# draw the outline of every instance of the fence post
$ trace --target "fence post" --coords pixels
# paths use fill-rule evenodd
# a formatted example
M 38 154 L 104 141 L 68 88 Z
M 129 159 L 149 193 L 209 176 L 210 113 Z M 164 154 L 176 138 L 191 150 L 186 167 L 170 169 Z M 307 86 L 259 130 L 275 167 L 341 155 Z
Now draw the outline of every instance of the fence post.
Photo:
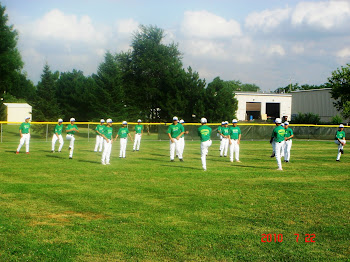
M 88 125 L 88 143 L 89 141 L 89 135 L 90 131 L 89 124 Z
M 1 122 L 1 142 L 2 144 L 3 136 L 3 126 Z
M 48 140 L 48 125 L 47 123 L 46 132 L 46 143 Z
M 308 142 L 310 139 L 310 126 L 308 126 Z

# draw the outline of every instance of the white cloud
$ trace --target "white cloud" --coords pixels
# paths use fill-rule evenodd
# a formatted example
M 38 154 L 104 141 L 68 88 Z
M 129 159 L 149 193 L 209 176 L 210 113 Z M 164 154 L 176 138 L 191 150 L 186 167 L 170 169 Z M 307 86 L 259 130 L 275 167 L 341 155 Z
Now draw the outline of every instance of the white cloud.
M 329 29 L 342 25 L 348 20 L 350 19 L 350 3 L 347 1 L 324 1 L 322 2 L 302 2 L 298 3 L 292 15 L 292 24 L 296 26 L 303 25 L 307 25 L 318 28 Z
M 268 32 L 274 29 L 280 25 L 283 22 L 289 19 L 291 11 L 290 7 L 285 9 L 265 10 L 261 12 L 254 12 L 248 15 L 245 20 L 245 26 L 249 29 L 255 31 L 256 31 L 260 30 L 264 32 Z
M 345 48 L 340 50 L 336 53 L 336 55 L 337 57 L 342 58 L 350 58 L 350 48 Z
M 194 37 L 210 39 L 221 38 L 227 38 L 239 36 L 241 35 L 241 31 L 240 24 L 236 21 L 232 19 L 228 20 L 207 11 L 186 11 L 184 14 L 184 18 L 181 29 L 184 34 L 189 37 Z
M 302 45 L 304 44 L 294 44 L 292 47 L 292 49 L 293 53 L 298 54 L 302 54 L 305 50 L 304 46 Z
M 285 51 L 283 47 L 281 45 L 275 44 L 273 45 L 272 45 L 266 49 L 266 53 L 271 56 L 276 55 L 280 56 L 284 56 L 285 55 Z
M 225 51 L 225 47 L 223 43 L 213 41 L 209 40 L 189 40 L 184 42 L 184 44 L 186 55 L 197 56 L 207 56 L 218 59 L 223 59 L 227 58 L 227 55 Z
M 126 19 L 117 21 L 116 25 L 117 27 L 117 32 L 122 34 L 126 34 L 129 36 L 137 30 L 139 26 L 139 23 L 133 19 L 131 17 L 130 19 Z

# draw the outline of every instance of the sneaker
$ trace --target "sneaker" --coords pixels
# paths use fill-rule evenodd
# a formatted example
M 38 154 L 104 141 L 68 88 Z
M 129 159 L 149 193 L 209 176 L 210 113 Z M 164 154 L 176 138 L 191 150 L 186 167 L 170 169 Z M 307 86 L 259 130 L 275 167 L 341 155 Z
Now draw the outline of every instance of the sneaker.
M 241 161 L 239 160 L 235 161 L 238 163 L 241 163 Z
M 71 150 L 71 147 L 69 145 L 68 150 Z
M 290 160 L 285 160 L 286 163 L 290 162 L 288 161 Z
M 102 161 L 101 163 L 102 165 L 106 165 L 106 163 Z
M 223 157 L 221 154 L 220 157 Z
M 173 159 L 171 160 L 170 161 L 170 162 L 174 162 L 174 159 Z
M 337 159 L 336 161 L 339 162 L 341 161 Z
M 54 153 L 56 151 L 53 150 L 50 152 Z
M 231 160 L 229 161 L 233 163 L 233 160 Z
M 106 165 L 110 165 L 109 161 L 107 164 L 106 162 Z
M 19 154 L 19 151 L 16 151 L 16 154 Z
M 227 155 L 224 155 L 224 157 L 227 157 Z
M 138 151 L 140 150 L 135 150 Z
M 207 171 L 207 169 L 205 168 L 203 168 L 203 171 Z
M 72 157 L 69 157 L 69 159 L 72 159 Z
M 341 154 L 344 154 L 344 150 L 342 149 L 340 149 Z
M 28 155 L 31 153 L 27 152 L 25 153 Z
M 275 157 L 275 153 L 274 153 L 270 156 L 271 158 Z
M 180 159 L 180 162 L 184 162 L 184 160 L 182 159 Z
M 135 149 L 133 149 L 133 152 L 135 152 Z
M 277 168 L 278 171 L 282 171 L 284 169 L 280 168 Z
M 95 149 L 94 152 L 97 152 Z

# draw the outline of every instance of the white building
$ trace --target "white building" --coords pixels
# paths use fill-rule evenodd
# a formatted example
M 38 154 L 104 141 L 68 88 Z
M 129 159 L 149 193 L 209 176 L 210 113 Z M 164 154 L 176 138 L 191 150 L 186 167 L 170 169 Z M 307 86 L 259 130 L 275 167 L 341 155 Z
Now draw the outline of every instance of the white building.
M 311 113 L 318 114 L 323 122 L 330 122 L 332 117 L 341 114 L 335 107 L 333 103 L 336 102 L 331 96 L 331 88 L 325 88 L 323 89 L 319 89 L 305 90 L 295 91 L 291 92 L 292 96 L 292 115 L 296 115 L 300 112 L 301 113 Z
M 4 103 L 4 104 L 7 108 L 7 121 L 10 122 L 23 122 L 26 116 L 30 116 L 31 118 L 32 110 L 32 106 L 26 103 Z
M 259 119 L 261 120 L 280 118 L 284 117 L 290 121 L 291 116 L 292 98 L 292 94 L 280 94 L 268 93 L 246 92 L 235 92 L 235 97 L 238 101 L 237 119 L 241 121 L 253 119 Z

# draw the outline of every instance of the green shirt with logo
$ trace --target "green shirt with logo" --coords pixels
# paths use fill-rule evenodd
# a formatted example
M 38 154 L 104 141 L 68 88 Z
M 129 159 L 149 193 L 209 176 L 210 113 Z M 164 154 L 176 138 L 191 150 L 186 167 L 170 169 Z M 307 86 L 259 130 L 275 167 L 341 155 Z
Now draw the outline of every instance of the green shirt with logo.
M 95 130 L 102 134 L 104 134 L 104 131 L 106 126 L 104 125 L 99 124 L 99 125 L 96 126 Z
M 217 129 L 217 132 L 220 133 L 221 133 L 222 127 L 223 126 L 219 126 Z
M 110 139 L 112 139 L 113 133 L 113 128 L 111 127 L 105 126 L 102 134 L 107 138 Z
M 70 130 L 74 128 L 77 130 L 78 130 L 78 129 L 77 125 L 73 124 L 72 126 L 72 124 L 68 124 L 68 127 L 67 125 L 66 130 Z M 69 134 L 73 135 L 77 132 L 75 131 L 70 131 L 66 133 Z
M 63 125 L 61 124 L 60 126 L 58 123 L 55 127 L 54 132 L 54 134 L 58 133 L 56 134 L 61 135 L 63 130 Z
M 293 130 L 292 129 L 288 127 L 289 128 L 285 129 L 285 137 L 289 137 L 293 135 Z M 288 139 L 290 140 L 293 138 Z
M 239 139 L 239 135 L 241 134 L 241 131 L 239 127 L 238 126 L 234 127 L 232 127 L 234 126 L 230 127 L 230 131 L 229 134 L 231 139 L 235 139 L 235 140 Z
M 129 132 L 128 128 L 126 127 L 121 127 L 118 131 L 118 136 L 121 138 L 127 138 L 127 136 Z
M 222 135 L 227 136 L 228 136 L 230 132 L 230 128 L 228 127 L 222 127 L 221 130 Z
M 202 125 L 202 126 L 198 128 L 198 134 L 202 143 L 203 142 L 210 140 L 211 136 L 212 130 L 209 126 L 205 125 Z
M 139 124 L 141 125 L 137 125 L 135 126 L 135 130 L 136 134 L 141 134 L 143 129 L 143 125 Z
M 29 132 L 30 127 L 30 123 L 23 122 L 20 126 L 19 130 L 21 130 L 22 134 L 28 134 Z
M 178 137 L 183 131 L 184 133 L 184 127 L 180 124 L 179 123 L 175 125 L 173 124 L 171 124 L 168 128 L 168 129 L 167 133 L 172 135 L 170 136 L 173 138 L 174 138 Z
M 345 137 L 345 132 L 343 131 L 339 131 L 339 129 L 336 133 L 336 139 L 338 139 L 343 140 Z
M 285 130 L 284 127 L 280 126 L 276 126 L 278 127 L 275 127 L 272 133 L 271 137 L 274 137 L 275 142 L 280 142 L 284 141 L 285 134 Z

